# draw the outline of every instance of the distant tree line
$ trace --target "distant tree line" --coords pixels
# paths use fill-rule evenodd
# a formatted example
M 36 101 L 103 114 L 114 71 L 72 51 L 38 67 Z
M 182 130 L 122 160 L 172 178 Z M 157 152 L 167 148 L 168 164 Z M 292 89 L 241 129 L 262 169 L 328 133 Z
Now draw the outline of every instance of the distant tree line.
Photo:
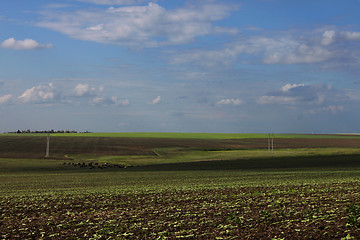
M 33 131 L 29 129 L 25 130 L 18 130 L 14 132 L 8 132 L 11 133 L 16 133 L 20 134 L 29 133 L 78 133 L 78 131 L 74 130 L 52 130 L 54 129 L 48 130 L 37 130 Z M 89 131 L 85 131 L 83 132 L 79 132 L 82 133 L 89 133 Z

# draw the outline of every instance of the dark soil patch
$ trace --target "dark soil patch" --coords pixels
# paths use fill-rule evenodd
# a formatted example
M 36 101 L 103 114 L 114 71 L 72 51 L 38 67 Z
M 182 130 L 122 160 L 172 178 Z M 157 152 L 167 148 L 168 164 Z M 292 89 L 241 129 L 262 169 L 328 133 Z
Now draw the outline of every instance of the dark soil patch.
M 0 197 L 0 231 L 2 239 L 73 239 L 77 238 L 86 239 L 92 238 L 99 239 L 175 239 L 179 238 L 190 239 L 324 239 L 340 239 L 347 236 L 356 239 L 360 238 L 359 208 L 360 202 L 359 183 L 345 183 L 341 184 L 328 184 L 293 186 L 229 188 L 221 189 L 183 191 L 169 191 L 153 193 L 115 194 L 97 194 L 54 196 L 47 196 L 8 198 Z

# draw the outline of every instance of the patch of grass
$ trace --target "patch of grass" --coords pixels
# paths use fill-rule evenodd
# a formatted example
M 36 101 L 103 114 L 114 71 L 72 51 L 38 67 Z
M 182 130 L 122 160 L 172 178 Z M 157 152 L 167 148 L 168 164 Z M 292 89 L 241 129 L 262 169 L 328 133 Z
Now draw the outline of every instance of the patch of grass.
M 51 193 L 121 192 L 144 191 L 159 191 L 169 189 L 194 189 L 226 187 L 284 185 L 311 184 L 316 183 L 357 181 L 360 174 L 360 155 L 350 155 L 346 157 L 342 156 L 276 157 L 270 159 L 262 158 L 193 162 L 151 165 L 146 165 L 127 169 L 115 168 L 102 169 L 98 168 L 93 169 L 64 164 L 63 160 L 43 159 L 0 159 L 0 191 L 6 195 L 18 194 L 22 195 Z
M 360 228 L 360 210 L 359 206 L 355 205 L 356 204 L 351 204 L 347 209 L 348 214 L 347 219 L 347 224 L 348 224 L 352 227 L 356 228 Z
M 332 156 L 360 155 L 360 149 L 354 148 L 312 148 L 290 149 L 279 149 L 272 153 L 268 152 L 268 150 L 230 150 L 208 151 L 185 148 L 162 148 L 160 149 L 153 149 L 154 155 L 142 156 L 102 156 L 86 154 L 71 155 L 71 158 L 80 161 L 89 161 L 106 162 L 116 164 L 121 164 L 134 166 L 138 166 L 160 164 L 180 163 L 227 160 L 242 160 L 243 164 L 248 165 L 255 165 L 252 167 L 257 167 L 268 166 L 270 163 L 275 169 L 277 165 L 273 165 L 274 163 L 291 166 L 293 157 L 317 157 L 317 161 L 313 161 L 313 158 L 309 158 L 308 162 L 318 166 L 325 165 L 325 161 L 329 161 L 331 166 L 331 162 Z M 339 162 L 339 165 L 346 165 L 348 160 L 345 156 L 343 161 Z M 301 167 L 301 163 L 295 166 L 297 167 Z M 236 162 L 231 162 L 228 164 L 236 164 Z M 329 156 L 329 158 L 323 157 L 325 156 Z

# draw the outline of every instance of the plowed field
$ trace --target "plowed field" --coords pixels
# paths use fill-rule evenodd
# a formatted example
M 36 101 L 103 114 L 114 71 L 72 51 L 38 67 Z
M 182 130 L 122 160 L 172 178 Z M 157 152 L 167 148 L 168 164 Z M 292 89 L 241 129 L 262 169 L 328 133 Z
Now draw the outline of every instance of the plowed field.
M 221 150 L 250 149 L 266 149 L 268 146 L 268 139 L 257 138 L 251 139 L 190 139 L 160 138 L 120 138 L 98 137 L 52 137 L 50 142 L 52 157 L 57 158 L 63 158 L 67 154 L 94 154 L 108 156 L 115 155 L 119 156 L 154 155 L 153 148 L 170 148 L 174 147 L 189 148 L 201 150 Z M 45 153 L 46 145 L 46 137 L 22 136 L 6 136 L 0 138 L 0 157 L 7 158 L 43 158 Z M 274 138 L 274 145 L 276 149 L 289 148 L 320 148 L 343 147 L 355 148 L 360 147 L 360 138 L 352 138 L 348 139 L 344 138 L 280 138 L 278 139 Z
M 360 239 L 360 138 L 348 138 L 327 136 L 323 138 L 274 138 L 274 152 L 268 151 L 268 138 L 212 139 L 180 138 L 83 137 L 52 136 L 50 142 L 50 158 L 44 158 L 46 146 L 46 136 L 17 136 L 0 136 L 0 239 L 278 239 Z M 117 163 L 130 164 L 115 167 Z
M 34 198 L 16 198 L 11 201 L 0 197 L 0 207 L 2 211 L 0 229 L 3 239 L 155 239 L 313 239 L 360 239 L 360 221 L 358 184 L 350 184 L 330 184 L 278 187 L 248 187 L 187 191 L 167 191 L 159 193 L 141 194 L 86 194 L 79 196 L 68 195 L 59 197 L 45 196 Z

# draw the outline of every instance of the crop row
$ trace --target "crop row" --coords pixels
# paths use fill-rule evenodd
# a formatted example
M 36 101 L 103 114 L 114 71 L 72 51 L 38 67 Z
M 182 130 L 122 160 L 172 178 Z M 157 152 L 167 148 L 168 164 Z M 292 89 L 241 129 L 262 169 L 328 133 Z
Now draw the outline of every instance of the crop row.
M 108 193 L 73 195 L 41 195 L 29 197 L 0 197 L 0 232 L 3 239 L 25 238 L 42 239 L 55 238 L 59 239 L 72 238 L 107 239 L 113 238 L 120 239 L 175 239 L 179 238 L 192 239 L 308 239 L 344 239 L 360 238 L 360 195 L 358 182 L 351 183 L 313 184 L 297 186 L 240 187 L 234 188 L 192 190 L 181 191 L 177 190 L 168 190 L 160 192 L 147 193 L 115 194 Z

